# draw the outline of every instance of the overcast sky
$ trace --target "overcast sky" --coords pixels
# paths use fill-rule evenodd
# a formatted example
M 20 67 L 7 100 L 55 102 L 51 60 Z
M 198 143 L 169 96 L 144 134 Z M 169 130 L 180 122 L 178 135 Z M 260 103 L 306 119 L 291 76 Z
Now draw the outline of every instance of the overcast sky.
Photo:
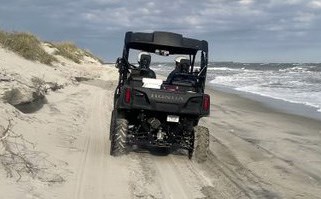
M 34 33 L 44 40 L 55 41 L 73 41 L 80 46 L 87 49 L 109 61 L 114 61 L 121 53 L 125 31 L 171 31 L 183 34 L 185 36 L 200 39 L 204 39 L 209 42 L 210 60 L 223 61 L 258 62 L 321 62 L 321 0 L 184 0 L 135 0 L 129 1 L 117 0 L 0 0 L 0 29 L 11 31 L 28 31 Z

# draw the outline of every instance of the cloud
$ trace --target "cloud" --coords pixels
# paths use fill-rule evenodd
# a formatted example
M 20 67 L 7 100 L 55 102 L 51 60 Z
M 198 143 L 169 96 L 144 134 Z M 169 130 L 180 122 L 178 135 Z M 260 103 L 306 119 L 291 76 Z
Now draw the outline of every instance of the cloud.
M 319 0 L 314 0 L 308 3 L 309 8 L 310 7 L 314 9 L 321 9 L 321 1 Z
M 27 1 L 21 0 L 2 2 L 0 9 L 0 27 L 17 30 L 25 30 L 37 33 L 43 38 L 50 40 L 72 40 L 93 51 L 108 58 L 115 57 L 120 52 L 124 33 L 128 31 L 146 31 L 161 30 L 178 32 L 188 36 L 207 40 L 213 44 L 235 46 L 235 51 L 242 50 L 240 46 L 246 44 L 248 49 L 256 49 L 259 44 L 273 45 L 277 46 L 296 43 L 300 47 L 302 41 L 313 44 L 320 40 L 321 14 L 318 10 L 321 6 L 321 0 L 267 0 L 263 1 L 253 0 L 205 0 L 201 1 L 187 0 L 164 0 L 160 1 L 154 0 L 138 0 L 132 1 L 110 0 L 80 0 L 76 1 L 68 0 L 33 0 Z M 230 51 L 222 52 L 217 54 L 222 57 L 223 53 L 230 54 Z
M 254 3 L 254 0 L 240 0 L 239 4 L 240 3 L 242 5 L 250 5 Z
M 315 15 L 311 13 L 301 12 L 299 13 L 298 13 L 296 17 L 295 16 L 294 21 L 305 23 L 307 24 L 314 20 L 315 16 Z
M 270 0 L 270 5 L 274 6 L 283 5 L 301 5 L 307 1 L 305 0 L 281 0 L 283 1 L 277 0 Z

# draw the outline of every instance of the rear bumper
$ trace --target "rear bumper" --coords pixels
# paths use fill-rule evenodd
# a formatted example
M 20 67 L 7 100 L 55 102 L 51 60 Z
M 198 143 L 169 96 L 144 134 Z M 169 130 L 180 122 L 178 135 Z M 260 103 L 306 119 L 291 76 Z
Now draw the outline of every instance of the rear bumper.
M 171 114 L 184 115 L 193 115 L 201 117 L 209 115 L 211 109 L 204 110 L 203 103 L 205 94 L 199 93 L 179 93 L 164 91 L 165 90 L 153 89 L 138 88 L 133 89 L 127 86 L 119 97 L 117 101 L 117 109 L 130 110 L 143 110 L 157 112 L 162 112 Z M 131 90 L 128 92 L 129 88 Z

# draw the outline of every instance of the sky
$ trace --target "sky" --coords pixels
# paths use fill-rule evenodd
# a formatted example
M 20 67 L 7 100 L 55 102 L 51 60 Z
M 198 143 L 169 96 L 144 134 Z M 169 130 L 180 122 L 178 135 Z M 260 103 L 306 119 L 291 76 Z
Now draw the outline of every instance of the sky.
M 321 62 L 321 0 L 190 0 L 133 0 L 129 1 L 117 0 L 0 0 L 0 29 L 8 31 L 22 31 L 34 33 L 43 40 L 50 41 L 71 41 L 101 57 L 108 62 L 114 62 L 117 57 L 121 56 L 125 31 L 149 32 L 156 31 L 167 31 L 179 33 L 185 36 L 202 40 L 207 40 L 209 44 L 209 61 L 261 62 Z

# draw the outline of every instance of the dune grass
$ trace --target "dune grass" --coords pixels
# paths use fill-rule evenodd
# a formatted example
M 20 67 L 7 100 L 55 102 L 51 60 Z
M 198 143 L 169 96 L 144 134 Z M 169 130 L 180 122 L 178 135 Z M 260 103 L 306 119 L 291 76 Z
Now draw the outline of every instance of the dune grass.
M 57 61 L 57 60 L 54 56 L 49 54 L 42 48 L 41 43 L 37 37 L 29 33 L 21 32 L 9 32 L 1 31 L 0 29 L 0 44 L 1 46 L 10 50 L 18 54 L 26 59 L 34 61 L 38 61 L 43 64 L 52 65 L 53 62 Z
M 99 63 L 103 64 L 104 62 L 102 59 L 98 57 L 93 54 L 88 50 L 83 50 L 85 55 L 94 59 L 98 61 Z
M 76 63 L 80 64 L 83 57 L 83 53 L 81 51 L 74 43 L 70 42 L 60 42 L 58 43 L 53 43 L 54 47 L 58 49 L 55 53 L 55 54 L 60 55 L 75 62 Z
M 7 32 L 0 30 L 0 46 L 10 50 L 20 55 L 26 59 L 34 61 L 38 61 L 45 64 L 50 65 L 54 62 L 58 62 L 58 60 L 55 56 L 48 53 L 43 49 L 41 41 L 35 36 L 30 33 L 20 32 Z M 50 42 L 46 42 L 58 50 L 54 53 L 57 55 L 60 55 L 75 62 L 76 63 L 80 64 L 84 57 L 85 56 L 91 57 L 101 63 L 103 63 L 103 61 L 88 51 L 78 48 L 74 43 L 70 42 L 56 42 L 54 43 Z
M 52 44 L 54 47 L 58 49 L 59 50 L 55 52 L 55 54 L 60 55 L 75 62 L 76 63 L 80 64 L 83 59 L 84 56 L 87 56 L 92 58 L 100 62 L 101 63 L 103 63 L 103 61 L 88 51 L 80 48 L 75 45 L 74 43 L 68 41 L 66 42 L 61 42 Z

